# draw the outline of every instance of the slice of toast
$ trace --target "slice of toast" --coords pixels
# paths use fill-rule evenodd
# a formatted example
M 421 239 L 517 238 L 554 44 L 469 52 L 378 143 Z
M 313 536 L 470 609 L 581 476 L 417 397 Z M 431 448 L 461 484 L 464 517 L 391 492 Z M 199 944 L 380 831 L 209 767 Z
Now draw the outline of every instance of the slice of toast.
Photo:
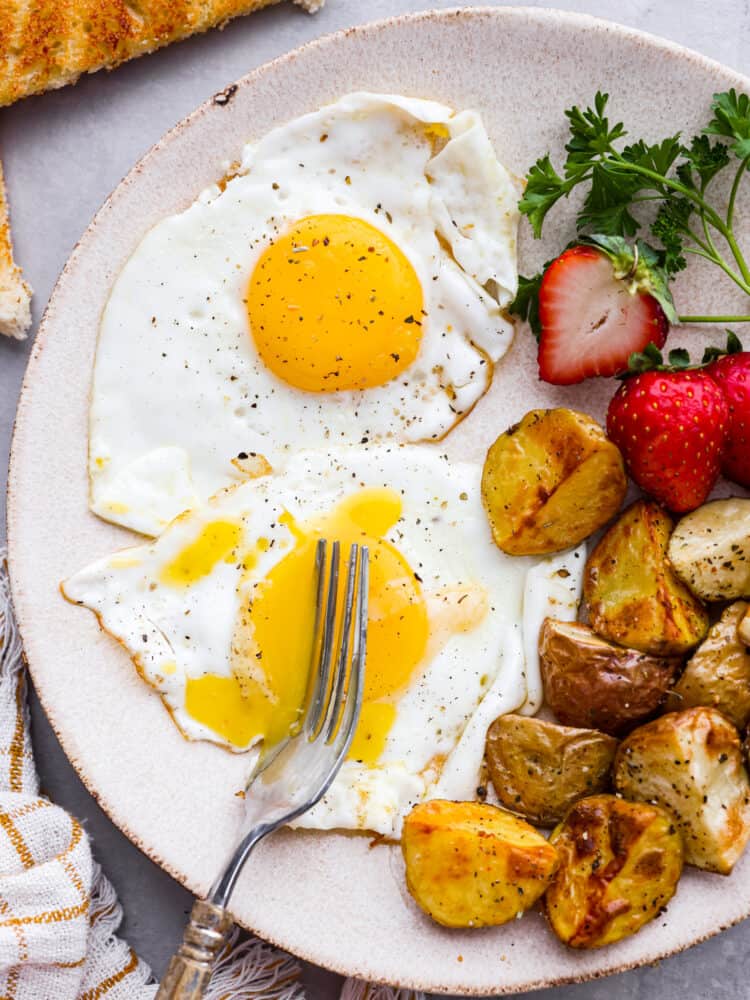
M 0 0 L 0 107 L 29 95 L 75 82 L 81 74 L 114 67 L 125 61 L 226 22 L 236 16 L 252 12 L 280 0 Z M 323 0 L 295 0 L 312 13 L 322 5 Z
M 1 163 L 0 165 L 0 334 L 20 339 L 25 337 L 31 321 L 30 305 L 31 289 L 23 279 L 21 273 L 14 260 L 5 188 Z

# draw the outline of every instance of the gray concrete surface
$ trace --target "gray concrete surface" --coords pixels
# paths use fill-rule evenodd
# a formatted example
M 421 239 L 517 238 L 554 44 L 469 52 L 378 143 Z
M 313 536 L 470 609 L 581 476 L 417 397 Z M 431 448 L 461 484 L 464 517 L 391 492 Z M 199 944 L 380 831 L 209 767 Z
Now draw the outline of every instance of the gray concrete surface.
M 34 318 L 37 323 L 57 276 L 75 242 L 100 204 L 135 161 L 173 124 L 211 94 L 263 62 L 323 33 L 364 21 L 426 7 L 453 7 L 456 3 L 434 0 L 331 0 L 314 19 L 287 4 L 232 23 L 225 30 L 194 39 L 110 73 L 87 78 L 73 88 L 49 94 L 0 111 L 0 148 L 11 198 L 17 255 L 35 289 Z M 159 974 L 178 940 L 192 897 L 130 844 L 98 808 L 68 763 L 39 706 L 32 695 L 33 736 L 44 792 L 81 818 L 93 840 L 95 853 L 117 888 L 125 908 L 124 935 Z M 607 980 L 547 991 L 550 1000 L 638 1000 L 649 997 L 672 1000 L 709 996 L 737 1000 L 750 996 L 750 923 L 746 923 L 674 959 Z M 745 0 L 695 0 L 559 2 L 555 6 L 610 18 L 678 41 L 750 74 L 750 4 Z M 0 337 L 0 525 L 4 525 L 4 483 L 13 417 L 30 343 L 13 343 Z M 338 977 L 308 966 L 305 972 L 312 999 L 336 997 L 341 984 Z M 653 100 L 668 100 L 668 95 L 656 95 Z M 552 0 L 531 6 L 552 6 Z

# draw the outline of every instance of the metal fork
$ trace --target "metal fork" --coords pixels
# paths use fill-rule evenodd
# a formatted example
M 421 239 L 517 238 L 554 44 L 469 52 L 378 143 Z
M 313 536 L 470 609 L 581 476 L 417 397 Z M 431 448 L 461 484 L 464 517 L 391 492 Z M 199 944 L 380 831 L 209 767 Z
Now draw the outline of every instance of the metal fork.
M 244 816 L 237 845 L 226 867 L 212 887 L 206 900 L 196 900 L 180 947 L 172 959 L 158 991 L 156 1000 L 200 1000 L 208 984 L 214 961 L 226 943 L 234 923 L 226 908 L 238 877 L 251 851 L 260 840 L 309 809 L 326 793 L 345 758 L 355 732 L 362 701 L 367 628 L 368 548 L 351 545 L 342 608 L 338 596 L 340 542 L 332 542 L 329 561 L 326 540 L 318 541 L 316 553 L 317 598 L 313 655 L 303 716 L 298 727 L 285 743 L 259 758 L 247 784 Z

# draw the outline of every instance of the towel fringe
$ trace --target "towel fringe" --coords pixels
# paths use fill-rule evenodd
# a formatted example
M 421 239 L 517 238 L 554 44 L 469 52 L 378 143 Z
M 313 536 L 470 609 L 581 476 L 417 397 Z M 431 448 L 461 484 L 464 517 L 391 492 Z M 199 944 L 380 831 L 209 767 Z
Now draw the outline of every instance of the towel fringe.
M 349 978 L 344 983 L 340 996 L 340 1000 L 426 1000 L 427 995 L 423 992 L 370 983 L 361 979 Z
M 304 1000 L 306 994 L 301 979 L 301 967 L 294 958 L 257 938 L 249 938 L 237 944 L 242 932 L 236 927 L 216 964 L 204 1000 L 300 1000 Z

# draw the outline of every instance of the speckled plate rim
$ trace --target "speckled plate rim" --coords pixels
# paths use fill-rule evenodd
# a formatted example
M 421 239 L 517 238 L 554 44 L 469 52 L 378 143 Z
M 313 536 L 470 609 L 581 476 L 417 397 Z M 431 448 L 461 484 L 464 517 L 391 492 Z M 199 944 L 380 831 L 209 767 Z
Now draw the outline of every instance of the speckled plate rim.
M 56 320 L 57 302 L 62 288 L 84 260 L 101 223 L 133 180 L 148 170 L 153 159 L 178 135 L 203 116 L 218 112 L 241 89 L 251 87 L 255 81 L 280 72 L 310 50 L 335 44 L 341 39 L 354 35 L 365 38 L 368 34 L 412 22 L 487 17 L 506 19 L 522 18 L 548 24 L 557 22 L 590 33 L 588 37 L 607 34 L 637 42 L 668 59 L 686 61 L 722 78 L 726 85 L 750 90 L 749 78 L 703 55 L 653 35 L 584 14 L 542 8 L 482 6 L 405 14 L 327 34 L 259 67 L 208 100 L 167 132 L 133 167 L 100 208 L 71 253 L 57 281 L 41 321 L 23 381 L 13 433 L 7 492 L 7 519 L 10 574 L 15 610 L 25 649 L 25 655 L 40 701 L 55 733 L 82 782 L 111 820 L 139 849 L 188 888 L 197 892 L 202 887 L 156 852 L 132 830 L 128 818 L 120 814 L 117 805 L 99 793 L 84 764 L 72 751 L 69 736 L 56 719 L 55 706 L 46 696 L 43 670 L 35 657 L 35 623 L 29 619 L 29 610 L 18 586 L 16 565 L 19 479 L 23 476 L 24 456 L 20 443 L 28 411 L 33 404 L 33 389 L 39 363 Z M 597 967 L 580 974 L 531 973 L 524 983 L 498 984 L 494 992 L 504 994 L 595 979 L 657 961 L 699 943 L 750 916 L 750 895 L 747 899 L 711 931 L 691 936 L 667 950 L 649 947 L 647 935 L 640 939 L 645 945 L 637 957 L 625 961 L 608 959 L 606 950 L 597 954 L 602 957 Z M 375 975 L 371 969 L 352 968 L 343 955 L 340 960 L 322 960 L 313 947 L 305 949 L 297 946 L 292 949 L 297 956 L 344 975 L 354 975 L 410 989 L 477 995 L 487 994 L 486 985 L 481 987 L 471 982 L 442 988 L 439 983 Z M 282 933 L 265 934 L 266 939 L 283 948 L 290 948 Z

